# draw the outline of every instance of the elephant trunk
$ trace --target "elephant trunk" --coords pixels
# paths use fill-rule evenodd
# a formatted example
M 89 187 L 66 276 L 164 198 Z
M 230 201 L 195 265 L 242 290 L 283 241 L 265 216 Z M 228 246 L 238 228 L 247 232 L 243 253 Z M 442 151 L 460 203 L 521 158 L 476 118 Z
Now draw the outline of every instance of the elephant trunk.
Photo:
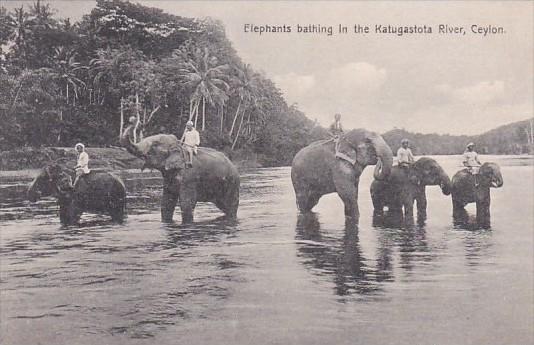
M 440 187 L 444 195 L 450 195 L 452 186 L 451 181 L 447 174 L 444 172 L 443 172 L 440 179 Z
M 27 199 L 31 202 L 35 202 L 40 199 L 41 193 L 37 190 L 36 185 L 36 181 L 34 180 L 29 187 L 27 191 Z
M 142 158 L 144 157 L 144 153 L 139 148 L 133 141 L 132 138 L 132 134 L 135 129 L 135 125 L 131 124 L 124 131 L 120 138 L 120 144 L 127 149 L 128 152 L 138 157 Z
M 389 176 L 393 162 L 393 156 L 392 152 L 390 148 L 383 138 L 379 135 L 373 135 L 370 139 L 374 147 L 376 153 L 377 159 L 377 163 L 375 167 L 373 175 L 376 180 L 384 180 Z
M 498 188 L 502 187 L 503 185 L 503 179 L 501 174 L 497 174 L 492 180 L 491 183 L 491 187 Z

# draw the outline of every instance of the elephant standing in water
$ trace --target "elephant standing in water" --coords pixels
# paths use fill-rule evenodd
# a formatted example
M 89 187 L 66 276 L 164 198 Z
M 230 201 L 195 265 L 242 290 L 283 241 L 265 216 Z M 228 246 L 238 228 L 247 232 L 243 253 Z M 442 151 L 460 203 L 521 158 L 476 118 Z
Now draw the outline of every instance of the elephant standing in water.
M 490 194 L 490 187 L 499 188 L 503 186 L 503 178 L 500 171 L 500 167 L 495 163 L 486 162 L 480 167 L 478 175 L 475 182 L 475 176 L 466 169 L 462 169 L 455 174 L 452 179 L 452 190 L 453 216 L 456 221 L 460 221 L 466 218 L 467 214 L 464 208 L 466 204 L 476 202 L 476 215 L 477 223 L 482 226 L 488 227 L 490 223 L 490 205 L 491 201 Z
M 376 164 L 374 172 L 375 179 L 383 180 L 389 175 L 392 165 L 392 151 L 382 137 L 378 134 L 361 129 L 354 129 L 343 135 L 337 140 L 330 139 L 315 142 L 299 151 L 294 158 L 292 165 L 291 176 L 299 210 L 303 213 L 310 212 L 322 196 L 336 191 L 344 204 L 345 217 L 358 218 L 359 214 L 357 202 L 359 178 L 364 168 L 368 165 Z
M 417 212 L 420 219 L 426 218 L 426 210 L 427 206 L 426 193 L 426 186 L 433 185 L 440 185 L 443 195 L 449 195 L 451 188 L 451 182 L 448 176 L 443 169 L 434 159 L 423 157 L 412 164 L 409 168 L 405 168 L 398 166 L 394 166 L 389 177 L 385 180 L 375 180 L 371 185 L 370 191 L 375 211 L 375 215 L 382 213 L 385 206 L 391 211 L 401 211 L 404 207 L 404 215 L 408 218 L 412 218 L 414 201 L 417 201 Z
M 161 204 L 161 217 L 163 222 L 172 222 L 175 208 L 178 201 L 182 212 L 182 222 L 187 223 L 192 222 L 194 209 L 198 201 L 204 202 L 209 201 L 214 203 L 227 217 L 232 219 L 236 218 L 239 201 L 239 192 L 240 182 L 238 170 L 230 160 L 221 152 L 208 148 L 198 148 L 198 152 L 193 158 L 193 164 L 191 168 L 186 168 L 187 157 L 184 149 L 175 135 L 160 134 L 147 137 L 135 144 L 131 139 L 135 125 L 130 125 L 123 133 L 121 137 L 121 145 L 134 155 L 144 160 L 144 167 L 156 169 L 162 173 L 163 179 L 163 194 Z
M 27 197 L 31 202 L 35 202 L 42 196 L 48 196 L 53 195 L 58 199 L 60 220 L 62 224 L 69 225 L 78 223 L 81 214 L 86 211 L 99 214 L 109 214 L 113 221 L 121 223 L 125 217 L 126 197 L 126 193 L 124 184 L 119 178 L 108 172 L 92 171 L 80 178 L 76 185 L 72 186 L 73 171 L 70 170 L 57 164 L 51 164 L 44 168 L 32 182 L 27 192 Z

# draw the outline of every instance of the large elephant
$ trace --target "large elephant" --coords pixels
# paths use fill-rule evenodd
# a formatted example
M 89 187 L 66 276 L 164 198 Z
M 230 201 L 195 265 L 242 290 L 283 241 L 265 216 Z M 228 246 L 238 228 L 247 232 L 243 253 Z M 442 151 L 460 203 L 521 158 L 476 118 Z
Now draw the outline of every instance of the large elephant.
M 54 196 L 58 199 L 60 220 L 62 224 L 69 225 L 78 223 L 80 217 L 83 212 L 90 212 L 100 214 L 109 214 L 113 221 L 121 223 L 125 217 L 126 197 L 126 193 L 124 183 L 117 177 L 109 172 L 97 171 L 92 171 L 81 178 L 75 186 L 72 186 L 73 172 L 69 169 L 58 164 L 51 164 L 42 169 L 38 175 L 33 181 L 29 187 L 27 193 L 28 200 L 34 202 L 43 196 Z
M 368 165 L 376 164 L 374 175 L 376 179 L 384 179 L 389 175 L 392 165 L 392 151 L 382 137 L 378 134 L 361 129 L 356 129 L 348 132 L 337 139 L 324 140 L 315 142 L 304 148 L 297 153 L 292 163 L 291 177 L 296 196 L 298 209 L 303 213 L 310 212 L 322 195 L 337 192 L 344 204 L 345 217 L 359 218 L 359 213 L 357 201 L 359 178 L 364 168 Z
M 417 201 L 418 218 L 425 218 L 427 205 L 426 194 L 426 186 L 433 185 L 440 185 L 443 195 L 449 195 L 451 188 L 451 182 L 448 176 L 440 165 L 433 158 L 421 157 L 408 168 L 404 168 L 399 166 L 394 166 L 389 177 L 385 180 L 377 180 L 373 181 L 370 188 L 375 214 L 381 214 L 384 207 L 388 207 L 388 211 L 401 211 L 404 207 L 404 215 L 409 218 L 413 217 L 413 209 L 414 201 Z
M 476 215 L 477 223 L 482 226 L 489 226 L 490 220 L 490 205 L 491 201 L 490 194 L 490 187 L 499 188 L 503 186 L 503 178 L 500 171 L 500 167 L 495 163 L 487 162 L 480 167 L 478 175 L 475 183 L 475 176 L 466 169 L 462 169 L 455 174 L 452 179 L 452 191 L 453 215 L 455 219 L 465 218 L 466 213 L 464 207 L 470 203 L 476 202 Z
M 194 155 L 192 167 L 186 167 L 187 154 L 178 139 L 174 135 L 160 134 L 147 137 L 135 144 L 131 138 L 135 126 L 131 125 L 121 135 L 121 144 L 132 154 L 144 160 L 144 167 L 159 170 L 163 177 L 163 194 L 161 204 L 161 217 L 163 222 L 172 222 L 175 208 L 179 200 L 182 216 L 182 222 L 188 223 L 193 221 L 193 213 L 197 202 L 212 202 L 231 219 L 236 219 L 239 202 L 239 192 L 240 182 L 238 170 L 230 160 L 222 153 L 213 149 L 202 147 L 198 148 L 198 153 Z

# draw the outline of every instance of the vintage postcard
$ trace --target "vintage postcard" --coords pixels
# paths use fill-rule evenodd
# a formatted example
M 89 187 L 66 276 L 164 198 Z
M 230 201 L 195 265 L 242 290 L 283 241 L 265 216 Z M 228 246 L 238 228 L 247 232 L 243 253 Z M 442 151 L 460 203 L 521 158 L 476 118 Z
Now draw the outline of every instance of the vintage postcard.
M 60 1 L 0 1 L 0 343 L 7 345 L 48 344 L 229 344 L 360 344 L 439 345 L 534 344 L 534 111 L 534 3 L 530 1 L 152 1 L 100 0 Z

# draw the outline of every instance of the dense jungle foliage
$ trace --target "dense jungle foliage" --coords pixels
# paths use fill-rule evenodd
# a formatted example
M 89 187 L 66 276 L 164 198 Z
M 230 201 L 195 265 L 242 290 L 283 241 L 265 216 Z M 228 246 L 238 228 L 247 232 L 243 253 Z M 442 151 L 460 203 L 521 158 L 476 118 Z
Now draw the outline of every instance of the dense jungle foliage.
M 120 133 L 131 117 L 135 117 L 138 138 L 158 133 L 171 133 L 180 137 L 187 121 L 191 119 L 201 134 L 202 145 L 223 150 L 233 158 L 254 157 L 262 166 L 287 165 L 298 150 L 314 140 L 328 137 L 327 131 L 309 119 L 294 105 L 288 105 L 274 83 L 239 58 L 225 34 L 223 25 L 216 20 L 186 18 L 168 14 L 159 9 L 117 0 L 97 0 L 96 7 L 78 22 L 56 17 L 56 10 L 40 1 L 8 11 L 0 5 L 0 152 L 25 147 L 71 146 L 80 141 L 92 147 L 117 146 Z M 484 153 L 523 153 L 532 148 L 532 129 L 529 122 L 525 121 L 475 137 L 412 133 L 401 130 L 388 131 L 384 136 L 394 151 L 403 137 L 411 138 L 417 154 L 439 154 L 462 153 L 466 141 L 481 141 Z
M 187 121 L 191 119 L 201 134 L 202 144 L 231 152 L 248 152 L 258 156 L 264 165 L 288 164 L 298 149 L 325 133 L 294 106 L 287 105 L 279 89 L 268 79 L 240 59 L 225 35 L 223 24 L 210 19 L 202 20 L 174 16 L 157 9 L 117 0 L 98 0 L 95 8 L 79 22 L 56 18 L 54 9 L 38 0 L 30 7 L 20 7 L 11 12 L 0 6 L 0 42 L 2 49 L 0 64 L 0 113 L 2 124 L 0 132 L 0 149 L 5 150 L 25 146 L 70 146 L 79 141 L 95 146 L 118 145 L 119 135 L 131 116 L 136 117 L 138 137 L 161 133 L 171 133 L 180 137 Z

